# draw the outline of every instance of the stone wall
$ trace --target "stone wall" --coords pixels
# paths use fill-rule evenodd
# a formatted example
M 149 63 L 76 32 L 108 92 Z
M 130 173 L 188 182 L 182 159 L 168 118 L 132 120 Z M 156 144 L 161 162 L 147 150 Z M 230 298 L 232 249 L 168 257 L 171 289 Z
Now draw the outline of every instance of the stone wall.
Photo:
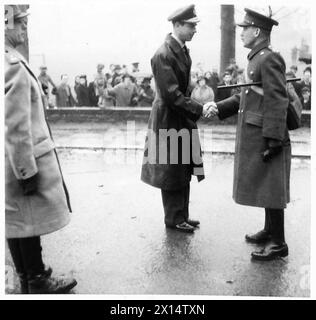
M 47 119 L 51 122 L 55 122 L 61 120 L 69 122 L 104 122 L 115 123 L 119 121 L 121 122 L 133 120 L 148 123 L 151 107 L 113 107 L 105 109 L 90 107 L 75 107 L 73 108 L 64 108 L 50 109 L 46 110 Z M 224 124 L 222 125 L 232 124 L 236 124 L 237 119 L 237 115 L 222 121 L 215 117 L 211 121 L 202 119 L 199 121 L 202 123 L 211 123 L 217 125 Z M 310 127 L 311 121 L 311 116 L 310 111 L 303 111 L 302 120 L 302 127 Z

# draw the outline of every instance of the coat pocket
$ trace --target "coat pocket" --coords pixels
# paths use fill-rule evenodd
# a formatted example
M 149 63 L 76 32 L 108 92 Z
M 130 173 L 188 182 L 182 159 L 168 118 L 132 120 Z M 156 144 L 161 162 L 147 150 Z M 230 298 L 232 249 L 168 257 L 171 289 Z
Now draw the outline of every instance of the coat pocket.
M 54 142 L 49 138 L 46 139 L 40 142 L 35 145 L 34 146 L 34 157 L 37 158 L 41 157 L 42 156 L 55 148 Z
M 245 115 L 245 122 L 248 124 L 254 125 L 260 127 L 264 126 L 263 125 L 263 115 L 261 114 L 256 113 L 248 111 Z

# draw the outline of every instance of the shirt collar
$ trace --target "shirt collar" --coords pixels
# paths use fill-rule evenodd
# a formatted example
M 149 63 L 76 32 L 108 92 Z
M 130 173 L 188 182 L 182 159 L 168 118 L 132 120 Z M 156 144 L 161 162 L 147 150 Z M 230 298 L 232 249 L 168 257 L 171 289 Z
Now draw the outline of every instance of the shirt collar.
M 182 49 L 185 45 L 174 33 L 173 33 L 171 33 L 171 35 L 179 44 Z

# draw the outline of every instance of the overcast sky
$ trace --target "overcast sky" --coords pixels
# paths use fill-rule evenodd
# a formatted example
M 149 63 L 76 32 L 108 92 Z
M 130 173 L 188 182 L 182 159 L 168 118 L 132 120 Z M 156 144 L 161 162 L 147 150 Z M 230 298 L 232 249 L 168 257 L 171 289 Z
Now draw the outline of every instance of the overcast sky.
M 150 72 L 150 59 L 156 50 L 162 43 L 167 33 L 171 31 L 171 25 L 167 20 L 168 15 L 178 8 L 187 4 L 195 3 L 197 15 L 201 20 L 197 28 L 197 33 L 189 44 L 194 69 L 197 63 L 201 62 L 206 70 L 215 67 L 219 67 L 220 57 L 220 7 L 218 1 L 205 0 L 175 0 L 143 1 L 139 0 L 93 1 L 42 1 L 30 1 L 29 32 L 31 63 L 36 70 L 43 61 L 43 56 L 53 78 L 58 82 L 61 74 L 65 73 L 69 74 L 71 83 L 74 76 L 78 74 L 87 74 L 90 79 L 95 72 L 96 63 L 103 62 L 108 70 L 109 64 L 113 63 L 129 65 L 133 62 L 140 62 L 141 71 Z M 283 2 L 279 5 L 272 5 L 272 9 L 280 19 L 280 26 L 275 29 L 272 38 L 272 43 L 282 54 L 290 65 L 290 51 L 295 46 L 300 46 L 302 37 L 311 43 L 310 8 L 305 6 L 291 5 L 294 1 Z M 243 7 L 248 7 L 267 12 L 268 8 L 264 1 L 253 1 L 251 5 L 244 4 L 239 1 L 236 7 L 235 21 L 241 21 L 244 15 Z M 242 47 L 240 40 L 240 28 L 236 30 L 236 53 L 237 63 L 243 67 L 247 64 L 246 56 L 249 51 Z

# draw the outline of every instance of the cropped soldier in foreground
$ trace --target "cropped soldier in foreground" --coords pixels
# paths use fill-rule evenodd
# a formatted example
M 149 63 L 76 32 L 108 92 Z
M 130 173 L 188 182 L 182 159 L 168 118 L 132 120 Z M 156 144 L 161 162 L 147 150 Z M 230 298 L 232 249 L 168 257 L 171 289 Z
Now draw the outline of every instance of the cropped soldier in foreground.
M 18 5 L 6 5 L 5 48 L 5 186 L 6 236 L 8 244 L 16 270 L 20 278 L 22 293 L 36 294 L 67 293 L 77 284 L 76 280 L 72 278 L 60 277 L 52 277 L 52 268 L 45 268 L 42 258 L 41 236 L 58 230 L 70 222 L 70 205 L 67 190 L 64 183 L 57 156 L 47 123 L 44 116 L 43 93 L 36 77 L 25 60 L 15 48 L 24 42 L 27 30 L 27 13 L 22 11 Z

